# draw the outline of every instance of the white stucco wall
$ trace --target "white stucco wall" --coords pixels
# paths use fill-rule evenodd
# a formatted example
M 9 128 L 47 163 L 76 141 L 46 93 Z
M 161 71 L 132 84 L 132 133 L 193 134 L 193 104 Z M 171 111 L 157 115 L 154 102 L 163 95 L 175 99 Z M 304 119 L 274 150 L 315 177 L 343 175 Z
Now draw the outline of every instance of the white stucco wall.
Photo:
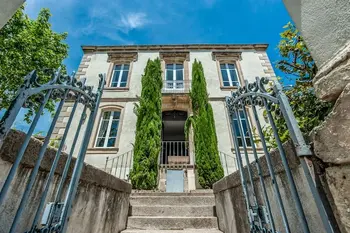
M 111 158 L 132 150 L 135 138 L 136 122 L 137 119 L 133 111 L 137 96 L 141 95 L 141 78 L 147 63 L 148 59 L 154 59 L 159 57 L 159 52 L 139 52 L 137 61 L 133 62 L 130 79 L 129 90 L 121 91 L 105 88 L 100 108 L 108 106 L 116 106 L 121 109 L 122 115 L 118 132 L 119 137 L 117 147 L 120 149 L 114 153 L 108 152 L 105 153 L 101 150 L 94 152 L 93 148 L 94 144 L 95 136 L 98 130 L 98 124 L 100 116 L 100 111 L 97 115 L 94 128 L 89 147 L 89 150 L 86 156 L 86 162 L 100 168 L 104 168 L 107 157 Z M 218 68 L 216 62 L 212 57 L 212 51 L 190 51 L 189 74 L 191 80 L 192 66 L 195 59 L 201 61 L 204 69 L 210 101 L 213 108 L 217 134 L 219 151 L 233 156 L 232 150 L 233 146 L 230 126 L 229 125 L 229 119 L 225 104 L 225 97 L 229 95 L 231 90 L 225 90 L 220 88 L 220 81 Z M 254 82 L 256 76 L 266 76 L 265 72 L 266 68 L 262 65 L 261 52 L 248 50 L 242 52 L 241 56 L 240 65 L 243 76 L 241 78 L 247 79 L 251 82 Z M 83 77 L 87 77 L 87 84 L 97 86 L 98 80 L 98 74 L 103 73 L 107 74 L 111 64 L 106 61 L 108 57 L 106 53 L 96 53 L 90 54 L 91 58 L 86 73 Z M 81 114 L 81 109 L 79 109 L 76 118 L 73 122 L 67 140 L 67 149 L 68 151 L 78 124 L 78 118 Z M 228 165 L 231 172 L 236 166 L 233 160 Z M 81 140 L 76 147 L 79 148 Z
M 302 34 L 315 61 L 319 68 L 329 60 L 333 58 L 337 52 L 350 43 L 350 0 L 300 0 L 301 7 L 295 7 L 295 0 L 284 0 L 285 4 L 293 19 L 296 22 L 300 21 L 301 23 L 297 25 Z M 298 19 L 300 14 L 301 19 Z
M 1 1 L 0 2 L 0 29 L 2 28 L 13 15 L 16 11 L 24 2 L 24 0 L 13 0 L 9 1 L 7 0 L 3 0 Z

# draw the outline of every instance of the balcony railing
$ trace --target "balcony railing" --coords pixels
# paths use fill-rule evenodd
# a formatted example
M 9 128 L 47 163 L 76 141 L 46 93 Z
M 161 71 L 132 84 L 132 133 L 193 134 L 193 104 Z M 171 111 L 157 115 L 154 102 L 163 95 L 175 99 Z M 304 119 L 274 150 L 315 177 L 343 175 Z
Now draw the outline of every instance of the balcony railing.
M 226 176 L 238 170 L 237 161 L 236 157 L 235 157 L 232 155 L 227 154 L 223 152 L 219 152 L 220 159 L 222 166 L 224 170 L 225 176 Z
M 187 141 L 163 141 L 160 156 L 160 164 L 188 164 L 190 163 L 189 150 L 189 142 Z
M 164 80 L 163 83 L 162 93 L 178 93 L 180 94 L 185 93 L 189 93 L 191 85 L 191 81 L 189 80 Z
M 106 172 L 124 180 L 129 181 L 129 174 L 132 168 L 133 164 L 133 149 L 129 151 L 118 155 L 116 157 L 110 158 L 107 157 L 104 171 Z

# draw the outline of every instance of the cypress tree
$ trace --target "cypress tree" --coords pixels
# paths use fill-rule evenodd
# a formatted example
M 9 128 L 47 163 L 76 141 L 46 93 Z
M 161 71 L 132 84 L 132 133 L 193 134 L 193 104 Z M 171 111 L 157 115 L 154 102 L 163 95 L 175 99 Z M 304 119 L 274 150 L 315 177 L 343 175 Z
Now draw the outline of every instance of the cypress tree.
M 208 96 L 206 88 L 206 81 L 204 75 L 202 64 L 196 60 L 195 61 L 192 67 L 192 86 L 190 96 L 192 104 L 193 116 L 189 117 L 186 123 L 185 128 L 186 135 L 188 135 L 190 125 L 193 125 L 194 134 L 195 156 L 197 173 L 200 185 L 204 188 L 212 188 L 213 184 L 224 176 L 224 172 L 220 162 L 217 141 L 215 125 L 212 107 L 208 100 Z
M 139 99 L 139 104 L 135 104 L 135 108 L 134 111 L 137 116 L 136 131 L 136 136 L 135 140 L 133 161 L 134 161 L 132 170 L 130 174 L 131 182 L 134 189 L 141 189 L 148 190 L 157 188 L 158 166 L 158 158 L 161 147 L 161 128 L 162 124 L 161 115 L 161 91 L 162 87 L 161 66 L 160 59 L 153 60 L 148 60 L 142 79 L 142 87 L 141 96 Z

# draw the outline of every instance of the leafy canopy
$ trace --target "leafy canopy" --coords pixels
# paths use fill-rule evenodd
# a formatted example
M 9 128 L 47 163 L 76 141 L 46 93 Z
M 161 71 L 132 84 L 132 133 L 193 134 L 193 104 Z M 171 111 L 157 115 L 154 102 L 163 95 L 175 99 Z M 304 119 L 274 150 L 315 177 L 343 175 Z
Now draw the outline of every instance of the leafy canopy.
M 312 80 L 317 72 L 317 67 L 301 35 L 294 25 L 290 21 L 282 28 L 286 29 L 280 34 L 281 38 L 278 47 L 281 59 L 277 62 L 276 67 L 286 74 L 291 76 L 299 80 Z
M 307 134 L 310 133 L 312 129 L 321 124 L 332 109 L 333 103 L 328 103 L 320 101 L 316 96 L 312 84 L 312 80 L 315 76 L 317 72 L 317 68 L 311 55 L 305 44 L 303 39 L 299 32 L 291 22 L 284 26 L 285 31 L 281 32 L 281 40 L 278 46 L 281 59 L 277 62 L 276 67 L 287 75 L 292 75 L 296 83 L 290 88 L 286 88 L 284 91 L 288 98 L 295 117 L 303 134 Z M 273 117 L 274 117 L 281 141 L 284 142 L 289 139 L 289 132 L 283 116 L 272 112 Z M 268 126 L 264 130 L 265 137 L 270 147 L 277 147 L 272 129 Z
M 65 72 L 65 66 L 61 64 L 68 54 L 68 46 L 64 41 L 67 37 L 67 33 L 57 33 L 52 30 L 49 21 L 51 15 L 49 10 L 44 8 L 40 11 L 37 19 L 30 19 L 24 12 L 24 6 L 21 6 L 9 21 L 0 31 L 0 94 L 0 109 L 8 108 L 11 102 L 16 97 L 16 92 L 23 82 L 26 75 L 33 70 L 37 70 L 41 82 L 47 82 L 50 77 L 45 70 L 58 69 L 60 65 Z M 35 102 L 33 107 L 29 109 L 26 119 L 29 122 L 29 117 L 38 106 Z M 46 107 L 51 113 L 54 109 L 54 103 L 50 102 Z

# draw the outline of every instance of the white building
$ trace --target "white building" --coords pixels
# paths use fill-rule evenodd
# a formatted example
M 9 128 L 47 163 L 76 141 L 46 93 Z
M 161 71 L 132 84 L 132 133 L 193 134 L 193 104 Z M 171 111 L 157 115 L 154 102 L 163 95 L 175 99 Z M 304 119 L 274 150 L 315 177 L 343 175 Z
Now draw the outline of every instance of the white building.
M 86 157 L 86 162 L 105 170 L 106 159 L 124 155 L 113 161 L 113 170 L 110 159 L 107 170 L 122 178 L 127 177 L 131 163 L 131 159 L 136 127 L 136 116 L 133 112 L 137 97 L 141 95 L 141 78 L 147 63 L 148 59 L 161 58 L 164 82 L 162 92 L 163 130 L 162 135 L 163 147 L 160 159 L 160 164 L 168 169 L 180 170 L 184 171 L 184 190 L 196 189 L 195 180 L 194 150 L 192 141 L 185 142 L 184 127 L 185 119 L 192 113 L 188 94 L 190 89 L 192 65 L 195 59 L 202 63 L 204 70 L 210 102 L 213 108 L 218 141 L 219 150 L 226 175 L 236 170 L 234 159 L 232 136 L 230 130 L 229 119 L 225 104 L 225 97 L 227 96 L 246 80 L 254 82 L 256 77 L 274 77 L 275 75 L 266 53 L 267 44 L 208 44 L 194 45 L 181 45 L 103 46 L 82 46 L 84 54 L 77 73 L 78 77 L 87 79 L 87 84 L 97 86 L 99 73 L 105 73 L 107 78 L 102 99 L 87 152 Z M 70 103 L 66 103 L 54 133 L 54 137 L 62 136 L 71 108 Z M 165 170 L 161 168 L 160 183 L 160 189 L 165 188 L 166 179 Z M 73 122 L 70 130 L 75 131 L 79 120 Z M 69 134 L 66 144 L 70 145 L 74 134 Z M 77 113 L 78 118 L 80 109 Z

